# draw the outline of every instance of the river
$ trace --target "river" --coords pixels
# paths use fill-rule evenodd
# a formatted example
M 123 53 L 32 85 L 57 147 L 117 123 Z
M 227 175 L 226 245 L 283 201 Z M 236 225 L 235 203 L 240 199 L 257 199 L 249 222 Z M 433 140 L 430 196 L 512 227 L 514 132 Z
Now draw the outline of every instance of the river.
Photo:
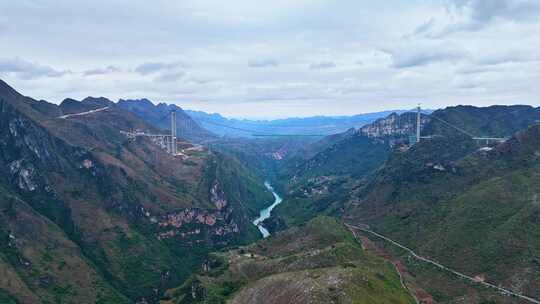
M 270 217 L 273 209 L 282 202 L 282 198 L 276 193 L 274 189 L 269 182 L 265 182 L 265 185 L 267 189 L 271 191 L 274 197 L 274 203 L 268 207 L 264 209 L 261 210 L 260 213 L 259 217 L 254 220 L 253 224 L 257 226 L 263 237 L 264 238 L 265 238 L 271 235 L 270 234 L 268 230 L 262 226 L 262 222 Z

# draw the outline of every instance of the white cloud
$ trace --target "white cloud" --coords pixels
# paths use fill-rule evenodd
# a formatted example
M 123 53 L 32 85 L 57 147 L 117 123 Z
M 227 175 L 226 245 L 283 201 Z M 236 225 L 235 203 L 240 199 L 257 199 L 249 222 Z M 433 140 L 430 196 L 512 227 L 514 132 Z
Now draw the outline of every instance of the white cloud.
M 434 18 L 431 18 L 419 26 L 415 29 L 413 35 L 420 35 L 429 32 L 434 27 L 436 22 Z
M 22 79 L 32 79 L 44 77 L 60 77 L 70 72 L 68 71 L 55 69 L 49 66 L 33 63 L 16 57 L 14 58 L 0 58 L 0 73 L 3 74 L 8 75 L 12 74 Z
M 540 102 L 540 93 L 535 84 L 540 81 L 537 51 L 540 47 L 540 27 L 535 17 L 539 13 L 536 0 L 468 0 L 412 1 L 392 0 L 375 2 L 366 0 L 312 0 L 255 2 L 246 0 L 217 1 L 213 0 L 153 1 L 130 0 L 79 2 L 64 0 L 34 0 L 30 1 L 0 1 L 0 11 L 10 11 L 0 17 L 0 43 L 4 59 L 0 61 L 0 77 L 12 84 L 24 94 L 57 102 L 67 97 L 81 99 L 89 95 L 107 96 L 112 99 L 147 97 L 157 101 L 177 102 L 181 105 L 230 115 L 301 116 L 319 114 L 349 114 L 393 108 L 409 108 L 420 99 L 428 107 L 434 108 L 454 103 L 519 102 Z
M 451 0 L 450 2 L 455 8 L 466 11 L 470 16 L 474 20 L 481 23 L 489 22 L 498 18 L 516 21 L 522 21 L 537 20 L 540 12 L 540 3 L 536 0 Z
M 263 59 L 261 60 L 251 60 L 248 62 L 248 66 L 252 68 L 256 68 L 273 67 L 277 67 L 279 64 L 277 60 L 271 59 Z
M 172 82 L 177 81 L 184 77 L 187 74 L 183 71 L 176 71 L 174 72 L 170 72 L 164 73 L 155 78 L 156 81 L 163 82 Z
M 408 68 L 427 65 L 435 63 L 456 62 L 466 57 L 467 56 L 467 52 L 459 47 L 449 44 L 422 44 L 417 42 L 415 43 L 408 43 L 397 46 L 387 52 L 392 55 L 392 67 L 400 69 L 403 68 Z
M 93 76 L 106 75 L 112 73 L 119 72 L 122 70 L 121 69 L 115 66 L 114 66 L 111 65 L 104 68 L 97 68 L 84 71 L 83 74 L 85 76 Z
M 175 69 L 179 67 L 184 67 L 184 64 L 180 62 L 146 62 L 136 67 L 134 71 L 142 75 L 147 75 L 157 73 L 162 71 L 166 71 Z
M 337 65 L 333 62 L 329 61 L 325 61 L 317 63 L 313 63 L 310 65 L 310 69 L 314 70 L 327 69 L 335 68 L 336 66 Z

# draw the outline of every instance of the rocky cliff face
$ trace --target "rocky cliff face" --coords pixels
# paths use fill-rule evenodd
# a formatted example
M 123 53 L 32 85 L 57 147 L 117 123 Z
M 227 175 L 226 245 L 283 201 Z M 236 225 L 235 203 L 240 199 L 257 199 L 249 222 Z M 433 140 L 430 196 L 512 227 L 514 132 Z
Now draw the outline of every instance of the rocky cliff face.
M 188 208 L 161 216 L 161 218 L 153 221 L 160 227 L 156 237 L 161 240 L 176 237 L 183 239 L 189 238 L 189 242 L 199 243 L 211 239 L 226 246 L 227 242 L 218 238 L 221 238 L 240 233 L 240 226 L 235 222 L 234 207 L 230 205 L 225 194 L 221 188 L 218 181 L 215 181 L 210 191 L 210 202 L 215 205 L 215 209 Z
M 144 139 L 129 140 L 119 132 L 135 128 L 154 132 L 154 128 L 132 114 L 111 104 L 104 98 L 70 102 L 74 109 L 90 105 L 90 109 L 104 105 L 111 105 L 107 111 L 62 119 L 55 114 L 64 112 L 56 106 L 21 96 L 4 83 L 0 83 L 0 208 L 9 212 L 0 214 L 0 235 L 7 242 L 0 242 L 0 271 L 13 273 L 9 282 L 0 280 L 0 294 L 6 293 L 23 303 L 68 302 L 83 303 L 101 301 L 119 303 L 135 301 L 157 302 L 163 290 L 182 281 L 197 267 L 207 252 L 229 245 L 241 243 L 258 238 L 257 229 L 250 224 L 252 213 L 249 204 L 272 198 L 261 183 L 254 183 L 242 167 L 226 162 L 221 155 L 202 150 L 186 153 L 187 159 L 174 158 L 152 142 Z M 32 223 L 45 223 L 36 226 L 44 231 L 31 230 Z M 20 282 L 15 289 L 12 282 Z
M 417 117 L 416 113 L 409 112 L 401 114 L 401 115 L 394 113 L 385 118 L 380 119 L 359 129 L 359 132 L 367 137 L 376 139 L 380 141 L 387 141 L 390 145 L 394 145 L 397 141 L 403 140 L 416 133 Z M 425 125 L 429 123 L 430 119 L 429 116 L 423 115 L 421 117 L 421 129 L 423 129 Z
M 0 283 L 0 291 L 6 291 L 10 296 L 22 303 L 36 303 L 74 301 L 79 302 L 94 302 L 100 299 L 126 303 L 130 301 L 112 287 L 100 274 L 99 270 L 90 264 L 77 243 L 81 241 L 80 231 L 72 207 L 62 196 L 62 190 L 58 187 L 59 183 L 79 174 L 97 175 L 93 156 L 83 149 L 70 146 L 60 139 L 53 136 L 44 128 L 36 123 L 6 100 L 4 94 L 0 99 L 0 208 L 10 212 L 0 214 L 0 268 L 7 278 Z M 56 292 L 63 289 L 66 293 Z

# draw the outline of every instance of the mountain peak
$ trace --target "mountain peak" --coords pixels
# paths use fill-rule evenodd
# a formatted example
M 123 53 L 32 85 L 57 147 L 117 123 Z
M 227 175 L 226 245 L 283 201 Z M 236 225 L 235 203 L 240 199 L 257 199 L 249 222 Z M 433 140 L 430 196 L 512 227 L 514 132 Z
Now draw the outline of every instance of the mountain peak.
M 21 97 L 23 96 L 19 93 L 12 87 L 4 81 L 1 78 L 0 81 L 0 97 L 7 97 L 12 98 L 17 97 Z
M 157 107 L 160 108 L 165 108 L 171 110 L 182 110 L 183 112 L 183 109 L 179 106 L 175 104 L 169 104 L 161 102 L 162 103 L 157 104 Z
M 135 104 L 147 106 L 154 106 L 154 103 L 150 100 L 146 98 L 141 98 L 143 99 L 120 99 L 118 102 L 118 104 Z
M 87 97 L 81 101 L 83 103 L 95 105 L 100 106 L 110 106 L 114 104 L 112 101 L 104 97 L 94 97 L 88 96 L 90 97 Z
M 103 97 L 96 98 L 94 97 L 88 97 L 80 101 L 69 98 L 64 99 L 59 106 L 63 114 L 71 114 L 83 112 L 97 109 L 114 105 L 114 103 L 108 99 Z
M 70 98 L 65 98 L 60 104 L 61 107 L 64 104 L 77 103 L 81 102 L 80 101 Z

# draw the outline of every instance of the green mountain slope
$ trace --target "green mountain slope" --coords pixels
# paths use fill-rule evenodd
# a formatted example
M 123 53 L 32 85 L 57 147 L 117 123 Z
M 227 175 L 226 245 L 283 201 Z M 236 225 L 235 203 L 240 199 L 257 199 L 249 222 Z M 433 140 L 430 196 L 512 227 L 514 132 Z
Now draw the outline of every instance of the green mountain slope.
M 540 109 L 525 105 L 515 105 L 511 106 L 495 106 L 485 107 L 463 106 L 449 107 L 442 110 L 435 111 L 432 115 L 438 118 L 450 123 L 454 126 L 463 130 L 477 137 L 510 137 L 516 132 L 522 130 L 535 123 L 540 122 Z M 422 135 L 442 135 L 447 136 L 455 133 L 456 130 L 438 121 L 433 121 L 433 123 L 428 124 L 424 130 Z
M 313 157 L 297 166 L 287 173 L 290 177 L 280 176 L 281 180 L 288 181 L 280 187 L 285 193 L 283 203 L 276 207 L 274 215 L 266 224 L 272 229 L 284 227 L 302 223 L 320 214 L 335 215 L 341 213 L 341 209 L 351 190 L 363 182 L 363 178 L 381 166 L 390 152 L 390 146 L 375 141 L 357 133 L 348 136 L 320 152 Z
M 4 298 L 0 297 L 2 303 L 9 303 L 8 298 L 14 303 L 130 303 L 128 299 L 112 288 L 87 259 L 81 250 L 65 233 L 59 226 L 37 212 L 28 204 L 17 196 L 7 192 L 4 188 L 0 188 L 0 235 L 1 239 L 0 264 L 2 275 L 0 282 L 0 289 L 4 294 Z
M 64 292 L 66 302 L 91 303 L 98 299 L 100 288 L 84 289 L 95 281 L 108 293 L 128 302 L 143 300 L 155 303 L 166 288 L 176 285 L 189 276 L 208 252 L 230 245 L 246 243 L 259 237 L 258 232 L 251 222 L 257 208 L 272 201 L 271 194 L 262 186 L 262 182 L 247 172 L 244 167 L 220 154 L 198 149 L 186 151 L 187 158 L 174 158 L 148 139 L 129 140 L 119 131 L 137 129 L 153 132 L 158 131 L 127 111 L 110 104 L 108 110 L 87 115 L 58 118 L 57 113 L 65 114 L 62 109 L 24 97 L 5 84 L 0 82 L 0 184 L 4 185 L 5 192 L 18 197 L 34 212 L 35 220 L 46 220 L 63 234 L 65 239 L 62 243 L 49 239 L 52 243 L 44 242 L 43 246 L 58 246 L 54 259 L 67 260 L 78 251 L 81 259 L 87 265 L 51 275 L 52 283 L 42 290 L 36 289 L 42 269 L 37 267 L 39 261 L 24 250 L 21 255 L 32 262 L 29 269 L 14 260 L 7 260 L 6 269 L 12 269 L 39 301 L 27 300 L 10 291 L 9 282 L 0 287 L 23 303 L 53 302 L 57 288 L 73 285 L 70 290 Z M 38 241 L 32 231 L 23 230 L 17 238 L 29 240 L 23 244 Z M 73 102 L 75 107 L 102 101 L 93 99 Z M 79 284 L 72 284 L 72 274 L 81 276 Z M 25 271 L 39 274 L 28 282 Z M 97 279 L 90 276 L 92 272 L 96 273 Z M 66 248 L 71 243 L 76 249 Z M 7 248 L 1 252 L 8 255 Z
M 279 165 L 278 187 L 284 194 L 284 202 L 275 209 L 275 214 L 264 224 L 271 230 L 278 230 L 291 225 L 302 223 L 320 214 L 332 215 L 336 216 L 342 213 L 344 205 L 353 190 L 365 184 L 371 174 L 384 164 L 393 149 L 408 141 L 409 133 L 415 128 L 416 114 L 412 113 L 404 113 L 400 115 L 393 113 L 387 117 L 380 119 L 357 130 L 352 129 L 344 133 L 326 137 L 319 141 L 305 147 Z M 426 116 L 422 116 L 422 125 L 426 124 L 428 120 Z
M 527 106 L 496 106 L 485 108 L 459 106 L 437 111 L 430 117 L 422 117 L 422 135 L 431 137 L 412 147 L 400 146 L 414 129 L 411 118 L 394 116 L 365 127 L 360 131 L 375 144 L 386 144 L 387 153 L 372 153 L 375 146 L 361 147 L 355 152 L 350 136 L 320 151 L 312 158 L 300 164 L 298 172 L 310 177 L 287 189 L 284 202 L 274 210 L 275 215 L 264 223 L 269 229 L 279 229 L 308 220 L 319 214 L 342 216 L 355 224 L 369 224 L 375 230 L 391 237 L 421 253 L 457 270 L 513 289 L 538 298 L 538 234 L 536 197 L 538 177 L 538 127 L 532 127 L 501 145 L 492 142 L 490 147 L 468 136 L 511 137 L 515 132 L 538 122 L 539 109 Z M 464 296 L 470 303 L 480 303 L 482 299 L 467 293 L 468 288 L 451 288 L 450 282 L 433 273 L 421 273 L 427 289 L 435 294 L 437 300 L 449 302 Z M 381 156 L 378 166 L 364 172 L 365 166 L 354 166 L 352 162 L 368 162 L 370 155 Z M 317 164 L 314 160 L 319 160 L 318 166 L 309 167 L 310 162 Z M 295 179 L 287 179 L 287 185 L 294 184 Z
M 492 148 L 479 150 L 472 141 L 444 138 L 424 142 L 404 153 L 394 155 L 369 185 L 356 193 L 347 207 L 347 219 L 351 222 L 369 224 L 377 231 L 393 238 L 426 256 L 431 257 L 445 265 L 472 276 L 483 277 L 490 282 L 512 288 L 517 291 L 538 298 L 540 270 L 540 234 L 538 218 L 540 207 L 538 203 L 540 158 L 540 126 L 536 125 L 516 134 L 511 140 Z
M 276 216 L 268 220 L 267 226 L 279 229 L 291 224 L 300 223 L 318 214 L 340 214 L 344 206 L 343 202 L 349 199 L 351 193 L 364 186 L 374 172 L 385 163 L 393 150 L 407 150 L 410 136 L 416 132 L 416 113 L 393 114 L 364 126 L 358 130 L 350 130 L 345 133 L 327 137 L 320 141 L 307 146 L 281 164 L 278 176 L 278 187 L 284 194 L 284 203 L 276 208 Z M 478 142 L 472 140 L 468 134 L 478 137 L 484 136 L 493 137 L 507 137 L 535 122 L 540 120 L 540 111 L 530 106 L 495 106 L 484 108 L 465 106 L 458 106 L 436 111 L 430 116 L 422 114 L 421 119 L 422 136 L 432 136 L 430 146 L 416 153 L 424 163 L 430 163 L 429 158 L 434 155 L 441 162 L 450 162 L 464 156 L 478 148 Z M 408 178 L 421 178 L 422 174 L 409 164 L 397 167 L 390 164 L 383 170 L 393 170 L 398 167 L 402 171 L 388 173 L 398 179 L 401 174 Z M 388 161 L 397 163 L 402 160 L 398 156 Z M 423 149 L 422 145 L 413 149 Z
M 292 228 L 266 240 L 235 250 L 216 254 L 206 262 L 203 271 L 188 281 L 182 286 L 168 292 L 170 299 L 161 303 L 243 303 L 410 303 L 414 303 L 413 299 L 402 286 L 398 275 L 392 265 L 363 251 L 350 232 L 332 218 L 319 217 L 300 227 Z

